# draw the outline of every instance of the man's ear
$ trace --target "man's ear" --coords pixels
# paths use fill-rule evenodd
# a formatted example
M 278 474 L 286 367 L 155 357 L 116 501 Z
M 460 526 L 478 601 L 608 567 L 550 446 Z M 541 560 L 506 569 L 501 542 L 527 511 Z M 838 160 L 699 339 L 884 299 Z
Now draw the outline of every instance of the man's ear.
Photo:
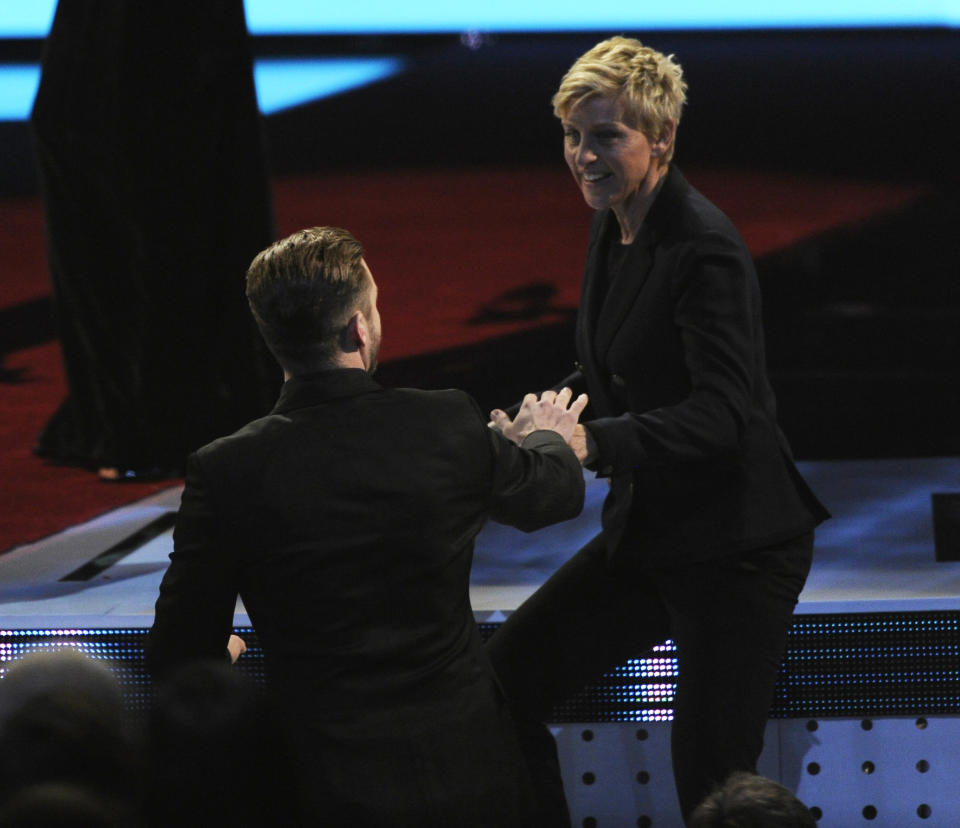
M 676 127 L 676 122 L 672 120 L 666 120 L 663 125 L 660 135 L 651 145 L 651 155 L 655 157 L 662 157 L 666 155 L 674 140 Z
M 345 344 L 349 346 L 349 350 L 359 350 L 363 347 L 367 346 L 369 342 L 369 330 L 368 323 L 362 311 L 357 310 L 349 320 L 346 327 L 346 337 L 347 341 Z

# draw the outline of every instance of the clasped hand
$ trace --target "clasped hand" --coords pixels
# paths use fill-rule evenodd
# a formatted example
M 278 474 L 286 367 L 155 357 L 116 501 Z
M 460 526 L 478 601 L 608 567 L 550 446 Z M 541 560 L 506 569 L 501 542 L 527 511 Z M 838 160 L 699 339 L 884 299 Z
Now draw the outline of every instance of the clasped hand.
M 525 437 L 535 430 L 551 430 L 556 432 L 569 444 L 580 416 L 588 402 L 587 394 L 582 394 L 571 403 L 573 391 L 569 388 L 563 388 L 559 393 L 552 390 L 544 391 L 538 399 L 534 393 L 526 394 L 516 415 L 512 420 L 503 410 L 496 409 L 491 412 L 491 426 L 497 428 L 508 438 L 519 445 Z

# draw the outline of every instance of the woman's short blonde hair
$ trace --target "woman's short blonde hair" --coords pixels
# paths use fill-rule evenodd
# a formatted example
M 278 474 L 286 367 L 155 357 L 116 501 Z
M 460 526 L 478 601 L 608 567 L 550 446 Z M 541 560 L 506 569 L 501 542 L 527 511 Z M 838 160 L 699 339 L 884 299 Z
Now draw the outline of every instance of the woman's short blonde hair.
M 631 127 L 640 129 L 652 142 L 660 137 L 668 120 L 678 125 L 686 96 L 687 85 L 684 80 L 681 66 L 674 60 L 673 55 L 666 56 L 634 39 L 619 36 L 602 41 L 578 58 L 564 76 L 552 100 L 554 115 L 563 119 L 580 103 L 590 97 L 603 96 L 619 100 L 622 105 L 625 120 Z M 672 158 L 674 148 L 672 143 L 663 160 Z

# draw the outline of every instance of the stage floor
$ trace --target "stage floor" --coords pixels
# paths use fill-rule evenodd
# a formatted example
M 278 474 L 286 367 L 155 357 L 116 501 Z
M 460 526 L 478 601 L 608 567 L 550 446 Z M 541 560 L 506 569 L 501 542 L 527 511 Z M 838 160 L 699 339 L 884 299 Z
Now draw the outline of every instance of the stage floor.
M 960 563 L 935 561 L 931 494 L 960 492 L 960 458 L 801 462 L 801 471 L 834 515 L 817 533 L 814 564 L 798 608 L 798 613 L 924 611 L 960 608 Z M 179 505 L 180 487 L 175 487 L 30 545 L 20 546 L 0 556 L 0 629 L 120 628 L 150 627 L 158 587 L 172 546 L 171 517 Z M 578 518 L 529 535 L 491 523 L 486 526 L 477 541 L 471 593 L 477 618 L 495 622 L 511 611 L 597 531 L 606 484 L 587 473 L 587 506 Z M 250 625 L 242 605 L 238 601 L 236 626 Z

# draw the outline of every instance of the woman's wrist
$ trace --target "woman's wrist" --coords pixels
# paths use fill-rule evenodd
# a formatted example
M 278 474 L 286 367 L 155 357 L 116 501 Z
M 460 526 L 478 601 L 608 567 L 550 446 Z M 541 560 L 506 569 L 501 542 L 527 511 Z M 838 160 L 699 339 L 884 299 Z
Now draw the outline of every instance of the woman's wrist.
M 595 461 L 598 453 L 596 443 L 589 431 L 581 424 L 577 424 L 569 443 L 581 464 L 584 465 Z

